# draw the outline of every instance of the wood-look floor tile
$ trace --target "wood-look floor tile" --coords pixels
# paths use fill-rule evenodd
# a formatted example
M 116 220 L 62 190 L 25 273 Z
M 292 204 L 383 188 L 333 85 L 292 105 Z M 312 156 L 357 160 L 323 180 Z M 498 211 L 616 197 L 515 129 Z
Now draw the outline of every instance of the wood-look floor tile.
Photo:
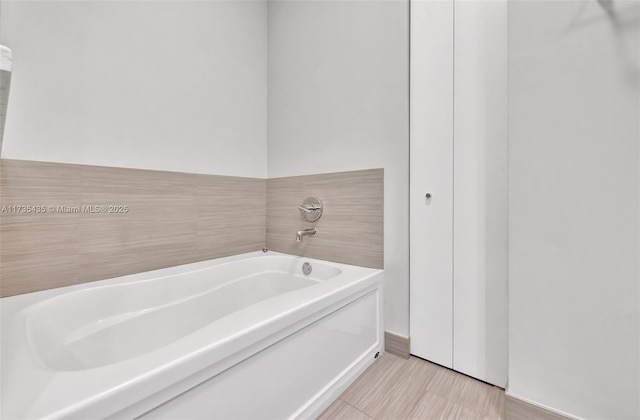
M 373 420 L 371 417 L 360 411 L 349 404 L 345 402 L 340 399 L 338 399 L 318 417 L 318 420 Z
M 484 420 L 482 415 L 462 406 L 443 397 L 426 391 L 421 397 L 408 415 L 406 419 L 423 420 L 455 420 L 459 419 L 464 420 Z
M 401 382 L 395 384 L 388 396 L 389 398 L 383 406 L 382 404 L 373 415 L 379 419 L 388 419 L 392 420 L 408 418 L 410 412 L 413 407 L 426 390 L 426 386 L 436 371 L 436 366 L 413 357 L 407 361 L 406 365 L 407 369 Z
M 427 388 L 430 392 L 441 396 L 457 403 L 462 406 L 486 416 L 497 419 L 502 417 L 502 402 L 501 395 L 503 391 L 496 387 L 489 385 L 466 376 L 444 368 L 439 367 L 436 373 L 428 385 Z
M 505 393 L 503 389 L 496 388 L 497 397 L 492 408 L 489 413 L 485 418 L 485 420 L 506 420 L 505 405 Z
M 345 401 L 357 408 L 366 406 L 375 401 L 377 394 L 383 388 L 387 385 L 391 386 L 396 381 L 400 379 L 405 365 L 407 361 L 384 352 L 380 358 L 361 375 L 344 393 L 341 398 Z
M 504 420 L 504 391 L 498 388 L 413 356 L 407 361 L 385 352 L 340 398 L 358 410 L 376 419 L 404 420 L 409 419 L 421 420 L 440 419 L 482 420 Z M 333 407 L 337 410 L 341 407 Z
M 428 383 L 436 372 L 435 366 L 415 358 L 405 360 L 385 353 L 385 360 L 375 364 L 365 377 L 351 389 L 346 392 L 343 399 L 350 404 L 369 415 L 377 419 L 402 419 L 407 417 L 413 407 L 425 390 Z

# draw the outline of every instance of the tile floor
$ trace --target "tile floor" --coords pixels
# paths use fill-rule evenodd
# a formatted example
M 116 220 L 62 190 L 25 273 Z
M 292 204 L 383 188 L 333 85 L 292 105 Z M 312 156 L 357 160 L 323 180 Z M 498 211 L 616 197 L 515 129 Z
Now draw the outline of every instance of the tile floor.
M 504 420 L 504 394 L 503 390 L 415 357 L 406 360 L 384 352 L 364 374 L 353 384 L 320 416 L 319 420 L 340 419 L 391 419 L 395 420 L 414 419 L 461 419 Z

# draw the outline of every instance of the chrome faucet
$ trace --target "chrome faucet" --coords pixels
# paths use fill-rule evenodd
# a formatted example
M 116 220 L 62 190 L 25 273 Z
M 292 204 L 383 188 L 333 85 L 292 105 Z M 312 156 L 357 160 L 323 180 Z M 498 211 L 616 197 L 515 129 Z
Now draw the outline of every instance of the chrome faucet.
M 296 238 L 296 242 L 301 242 L 304 235 L 305 236 L 316 236 L 317 232 L 317 228 L 311 228 L 303 230 L 297 231 Z

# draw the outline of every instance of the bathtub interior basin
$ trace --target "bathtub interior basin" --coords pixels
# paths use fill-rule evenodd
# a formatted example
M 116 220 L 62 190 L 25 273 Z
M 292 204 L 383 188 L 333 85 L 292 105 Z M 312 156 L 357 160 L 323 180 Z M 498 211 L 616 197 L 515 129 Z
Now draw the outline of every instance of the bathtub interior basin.
M 300 262 L 292 265 L 290 258 L 270 257 L 228 263 L 211 269 L 204 269 L 135 282 L 80 290 L 46 300 L 32 308 L 26 319 L 26 330 L 29 346 L 35 358 L 43 368 L 55 371 L 77 371 L 101 367 L 144 355 L 178 340 L 214 322 L 255 304 L 289 292 L 312 286 L 340 275 L 341 269 L 329 265 L 315 264 L 310 275 L 303 274 Z

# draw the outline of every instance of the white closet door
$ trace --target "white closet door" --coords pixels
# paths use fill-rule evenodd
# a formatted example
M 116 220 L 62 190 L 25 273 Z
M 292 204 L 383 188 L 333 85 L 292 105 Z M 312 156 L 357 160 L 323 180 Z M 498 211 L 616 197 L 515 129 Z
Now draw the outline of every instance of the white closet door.
M 507 368 L 507 283 L 508 279 L 507 122 L 507 0 L 465 0 L 455 2 L 455 65 L 454 124 L 454 208 L 453 341 L 453 369 L 502 387 L 506 386 Z
M 507 227 L 507 15 L 506 0 L 414 0 L 411 4 L 411 216 L 410 263 L 411 287 L 410 308 L 411 353 L 498 386 L 506 386 L 507 358 Z
M 411 352 L 418 356 L 448 367 L 452 367 L 452 317 L 453 291 L 452 287 L 453 167 L 453 0 L 420 0 L 411 2 L 411 84 L 410 107 L 411 111 L 410 184 L 410 261 L 410 316 Z M 425 197 L 426 193 L 432 194 L 430 200 Z

